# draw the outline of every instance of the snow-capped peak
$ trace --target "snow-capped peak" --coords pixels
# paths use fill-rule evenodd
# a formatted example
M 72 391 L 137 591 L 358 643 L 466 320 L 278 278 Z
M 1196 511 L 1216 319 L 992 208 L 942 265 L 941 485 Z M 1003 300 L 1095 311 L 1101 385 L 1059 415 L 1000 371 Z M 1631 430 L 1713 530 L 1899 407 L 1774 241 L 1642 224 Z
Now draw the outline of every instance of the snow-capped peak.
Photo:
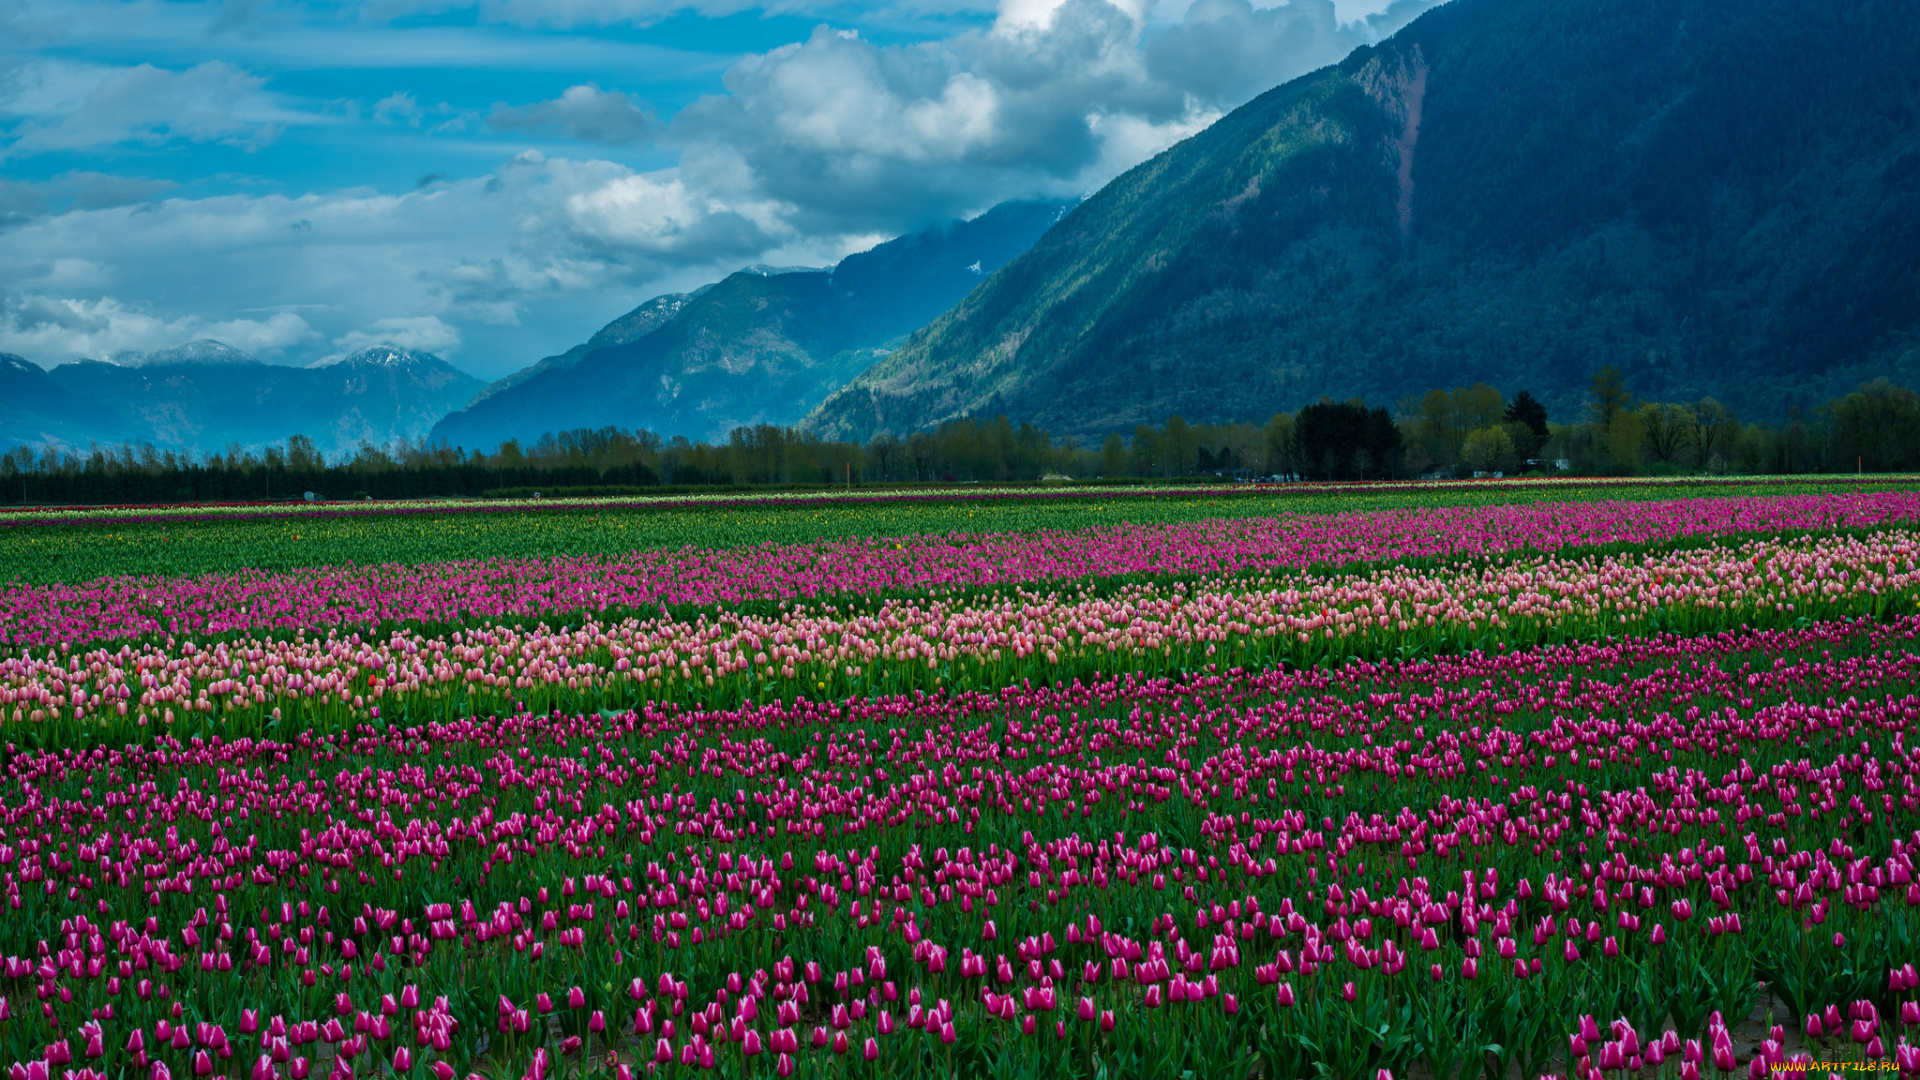
M 130 362 L 130 366 L 201 365 L 258 363 L 257 358 L 214 339 L 198 339 L 175 347 L 151 353 Z
M 397 367 L 408 366 L 437 360 L 432 354 L 418 353 L 395 346 L 389 343 L 379 343 L 351 353 L 333 355 L 323 358 L 308 366 L 316 368 L 349 363 Z

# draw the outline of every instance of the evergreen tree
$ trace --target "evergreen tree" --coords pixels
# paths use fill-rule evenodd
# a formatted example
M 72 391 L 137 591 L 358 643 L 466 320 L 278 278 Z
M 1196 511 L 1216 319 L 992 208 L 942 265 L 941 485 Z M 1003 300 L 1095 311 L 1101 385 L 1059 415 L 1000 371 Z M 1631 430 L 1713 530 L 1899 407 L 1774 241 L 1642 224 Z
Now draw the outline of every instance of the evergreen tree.
M 1545 406 L 1532 396 L 1529 391 L 1521 390 L 1506 407 L 1504 417 L 1505 421 L 1525 424 L 1533 433 L 1536 446 L 1544 444 L 1550 436 L 1547 421 L 1547 412 Z

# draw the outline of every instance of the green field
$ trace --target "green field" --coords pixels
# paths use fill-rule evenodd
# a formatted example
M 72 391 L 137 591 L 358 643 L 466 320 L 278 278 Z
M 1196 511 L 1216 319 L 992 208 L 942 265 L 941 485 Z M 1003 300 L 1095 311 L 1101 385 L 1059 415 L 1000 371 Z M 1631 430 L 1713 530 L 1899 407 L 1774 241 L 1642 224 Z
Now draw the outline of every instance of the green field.
M 1102 497 L 1096 492 L 1049 498 L 1022 496 L 781 504 L 747 507 L 698 502 L 644 506 L 555 504 L 534 509 L 493 510 L 486 503 L 432 504 L 434 509 L 413 513 L 406 504 L 381 504 L 386 513 L 355 510 L 337 517 L 303 508 L 278 517 L 252 518 L 183 509 L 186 520 L 154 522 L 99 512 L 63 525 L 32 524 L 31 515 L 0 515 L 0 576 L 30 583 L 79 582 L 116 575 L 189 575 L 249 569 L 276 571 L 303 567 L 598 554 L 684 546 L 718 549 L 848 538 L 1080 529 L 1125 524 L 1163 524 L 1272 515 L 1448 506 L 1888 490 L 1911 485 L 1900 481 L 1794 480 L 1614 483 L 1484 484 L 1374 490 L 1355 485 L 1340 489 L 1234 488 L 1220 493 Z

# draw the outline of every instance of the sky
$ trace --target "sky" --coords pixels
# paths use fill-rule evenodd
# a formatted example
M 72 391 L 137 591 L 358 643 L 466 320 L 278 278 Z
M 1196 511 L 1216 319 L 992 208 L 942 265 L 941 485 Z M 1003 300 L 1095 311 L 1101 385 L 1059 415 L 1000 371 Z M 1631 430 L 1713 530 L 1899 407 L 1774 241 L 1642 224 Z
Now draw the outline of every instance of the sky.
M 823 266 L 891 237 L 1016 198 L 1081 196 L 1264 91 L 1382 37 L 1424 10 L 1424 0 L 993 0 L 0 0 L 0 349 L 48 367 L 78 358 L 123 359 L 209 337 L 276 363 L 305 364 L 379 342 L 436 353 L 480 378 L 496 378 L 567 348 L 647 298 L 717 280 L 746 265 Z

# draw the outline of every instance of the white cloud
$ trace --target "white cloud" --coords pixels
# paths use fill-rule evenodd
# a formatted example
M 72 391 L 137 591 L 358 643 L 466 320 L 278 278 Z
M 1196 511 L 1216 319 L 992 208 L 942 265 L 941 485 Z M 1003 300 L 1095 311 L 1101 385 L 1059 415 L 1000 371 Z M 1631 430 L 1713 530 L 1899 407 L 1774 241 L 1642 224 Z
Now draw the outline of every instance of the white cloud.
M 213 338 L 266 359 L 318 337 L 300 316 L 283 311 L 263 320 L 238 319 L 210 322 L 193 315 L 170 319 L 124 303 L 111 296 L 88 299 L 59 298 L 43 295 L 22 295 L 0 307 L 0 351 L 21 354 L 47 364 L 85 358 L 106 359 L 155 351 L 200 338 Z M 68 275 L 73 284 L 87 284 Z M 63 275 L 72 267 L 61 266 Z M 83 260 L 60 260 L 64 264 Z
M 0 115 L 19 118 L 0 154 L 15 157 L 41 152 L 85 150 L 123 144 L 156 145 L 173 141 L 220 142 L 254 149 L 272 142 L 286 124 L 313 122 L 316 117 L 290 109 L 264 90 L 265 80 L 221 60 L 207 61 L 177 72 L 147 64 L 120 68 L 44 60 L 23 65 L 12 80 L 13 91 L 0 101 Z
M 333 344 L 349 352 L 377 344 L 389 344 L 405 350 L 446 354 L 456 351 L 462 342 L 460 333 L 435 315 L 405 317 L 392 317 L 376 320 L 364 329 L 356 330 L 334 339 Z
M 402 91 L 397 91 L 374 104 L 373 116 L 376 122 L 386 124 L 405 124 L 418 127 L 422 116 L 422 111 L 413 95 Z
M 487 127 L 495 131 L 561 135 L 581 141 L 614 145 L 642 142 L 651 138 L 658 126 L 658 121 L 644 105 L 628 94 L 603 90 L 590 83 L 567 88 L 560 98 L 517 107 L 497 104 L 486 120 Z
M 704 97 L 674 118 L 671 135 L 683 145 L 682 170 L 691 174 L 702 159 L 730 157 L 760 196 L 799 208 L 793 220 L 801 230 L 901 230 L 932 218 L 974 211 L 1011 196 L 1081 194 L 1218 117 L 1222 104 L 1158 74 L 1148 63 L 1143 3 L 1117 6 L 1104 0 L 1006 0 L 995 26 L 930 43 L 886 47 L 821 26 L 808 40 L 738 61 L 725 75 L 726 94 Z M 1283 75 L 1330 58 L 1278 52 L 1273 62 Z
M 213 323 L 195 333 L 194 337 L 212 338 L 261 358 L 275 357 L 297 346 L 318 340 L 320 335 L 296 313 L 282 311 L 273 314 L 264 320 L 234 319 Z
M 1222 105 L 1236 104 L 1288 79 L 1345 56 L 1356 47 L 1383 38 L 1428 8 L 1427 2 L 1400 0 L 1364 19 L 1342 22 L 1333 0 L 1296 0 L 1277 6 L 1257 7 L 1244 0 L 1195 0 L 1178 23 L 1150 35 L 1143 45 L 1148 68 L 1155 78 L 1179 86 L 1207 100 Z
M 312 359 L 320 342 L 363 343 L 408 335 L 416 347 L 459 351 L 481 374 L 502 374 L 591 333 L 598 325 L 651 294 L 712 281 L 774 249 L 787 249 L 785 261 L 825 263 L 847 250 L 838 236 L 801 235 L 785 222 L 790 209 L 756 198 L 715 169 L 696 184 L 672 169 L 643 173 L 612 162 L 549 158 L 529 151 L 483 177 L 448 180 L 395 196 L 359 190 L 294 197 L 276 194 L 164 199 L 135 206 L 35 214 L 10 227 L 0 248 L 0 280 L 13 295 L 38 298 L 10 308 L 0 348 L 42 362 L 160 348 L 199 336 L 217 336 L 238 348 L 283 348 L 289 360 Z M 258 338 L 246 336 L 252 322 L 262 323 Z M 278 321 L 255 312 L 291 313 Z

